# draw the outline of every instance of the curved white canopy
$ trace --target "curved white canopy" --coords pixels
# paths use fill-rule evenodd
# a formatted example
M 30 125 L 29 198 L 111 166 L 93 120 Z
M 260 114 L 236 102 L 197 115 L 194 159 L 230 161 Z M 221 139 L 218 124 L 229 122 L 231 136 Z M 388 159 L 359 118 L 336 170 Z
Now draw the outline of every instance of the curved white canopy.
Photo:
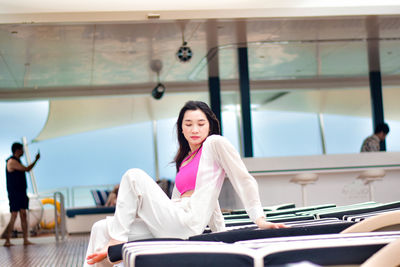
M 78 98 L 54 100 L 50 101 L 48 120 L 40 134 L 33 141 L 42 141 L 48 139 L 95 130 L 148 121 L 177 117 L 180 109 L 187 100 L 199 100 L 208 103 L 208 92 L 203 92 L 190 93 L 166 93 L 161 100 L 156 100 L 148 95 L 138 95 L 111 97 Z M 371 117 L 371 106 L 368 88 L 351 89 L 342 89 L 308 90 L 301 89 L 297 90 L 278 91 L 260 90 L 253 91 L 251 95 L 253 108 L 260 110 L 266 110 L 300 112 L 318 113 L 366 117 Z M 396 102 L 400 97 L 399 87 L 385 88 L 385 119 L 390 120 L 400 120 L 400 113 L 397 108 Z M 238 104 L 238 92 L 232 91 L 224 93 L 222 97 L 224 107 Z
M 53 100 L 50 103 L 48 119 L 42 131 L 33 141 L 37 142 L 48 139 L 90 131 L 153 120 L 177 117 L 180 109 L 185 102 L 189 100 L 199 100 L 207 102 L 207 94 L 198 94 L 194 95 L 189 93 L 183 94 L 166 95 L 160 100 L 156 100 L 147 95 L 143 96 L 106 97 L 84 98 Z

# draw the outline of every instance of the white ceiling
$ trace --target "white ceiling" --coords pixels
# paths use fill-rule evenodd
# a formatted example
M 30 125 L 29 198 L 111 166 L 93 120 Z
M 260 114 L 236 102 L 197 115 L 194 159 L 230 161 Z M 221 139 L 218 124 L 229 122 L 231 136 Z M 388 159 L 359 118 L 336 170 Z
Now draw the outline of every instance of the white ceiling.
M 219 70 L 222 84 L 234 85 L 238 75 L 236 53 L 238 45 L 237 20 L 219 20 L 214 23 L 217 30 L 217 40 L 210 35 L 210 20 L 192 20 L 188 21 L 173 21 L 118 23 L 52 24 L 0 24 L 0 98 L 4 100 L 9 99 L 20 99 L 58 97 L 86 95 L 149 93 L 157 81 L 157 76 L 149 67 L 151 59 L 160 59 L 163 64 L 160 76 L 162 82 L 166 83 L 168 92 L 190 90 L 207 91 L 207 62 L 206 57 L 208 52 L 218 50 L 219 54 Z M 317 79 L 322 80 L 320 87 L 324 87 L 322 79 L 368 78 L 367 41 L 368 35 L 367 16 L 347 17 L 266 19 L 249 19 L 245 21 L 246 36 L 248 41 L 249 66 L 252 83 L 258 82 L 257 89 L 268 88 L 272 80 L 290 87 L 300 86 L 302 82 Z M 380 39 L 381 68 L 383 75 L 394 78 L 400 76 L 400 16 L 381 16 L 377 19 L 378 35 L 371 37 Z M 175 53 L 182 43 L 182 32 L 193 52 L 193 59 L 187 63 L 182 63 L 177 60 Z M 207 47 L 207 38 L 212 40 L 219 47 Z M 232 89 L 232 86 L 223 86 L 223 90 Z M 245 34 L 240 30 L 239 35 Z
M 239 0 L 223 0 L 215 1 L 207 0 L 192 2 L 193 1 L 170 0 L 169 1 L 157 0 L 140 1 L 120 0 L 109 1 L 105 0 L 88 0 L 84 1 L 74 0 L 59 2 L 51 0 L 15 0 L 11 1 L 5 0 L 1 0 L 0 5 L 2 8 L 0 13 L 7 13 L 62 12 L 111 11 L 155 10 L 206 10 L 214 9 L 218 10 L 239 9 L 247 8 L 250 6 L 254 8 L 299 8 L 310 7 L 315 8 L 328 7 L 332 8 L 345 7 L 374 7 L 397 6 L 400 4 L 395 0 L 383 0 L 379 1 L 371 0 L 355 0 L 351 1 L 341 0 L 332 1 L 306 0 L 264 0 L 266 1 L 250 0 L 245 1 Z

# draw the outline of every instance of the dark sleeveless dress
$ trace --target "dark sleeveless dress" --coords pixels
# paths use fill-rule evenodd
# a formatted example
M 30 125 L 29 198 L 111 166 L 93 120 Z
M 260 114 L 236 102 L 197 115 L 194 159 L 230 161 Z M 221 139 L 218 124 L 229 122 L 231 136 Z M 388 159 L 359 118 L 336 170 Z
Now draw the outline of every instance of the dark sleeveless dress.
M 22 209 L 28 209 L 29 203 L 29 199 L 26 193 L 27 185 L 25 171 L 17 171 L 17 170 L 10 172 L 7 169 L 7 163 L 6 166 L 6 176 L 8 196 L 9 200 L 10 212 L 14 212 L 18 211 Z M 15 160 L 21 163 L 19 159 L 13 156 L 12 156 L 5 161 L 8 162 L 11 158 Z

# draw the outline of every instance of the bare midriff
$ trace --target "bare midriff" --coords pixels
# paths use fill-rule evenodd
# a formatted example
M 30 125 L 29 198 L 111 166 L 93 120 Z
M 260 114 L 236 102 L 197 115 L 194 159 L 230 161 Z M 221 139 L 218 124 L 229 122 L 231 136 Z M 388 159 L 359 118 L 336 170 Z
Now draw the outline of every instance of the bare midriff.
M 181 195 L 181 198 L 186 197 L 191 197 L 191 196 L 194 192 L 194 190 L 190 190 L 188 191 L 187 191 Z

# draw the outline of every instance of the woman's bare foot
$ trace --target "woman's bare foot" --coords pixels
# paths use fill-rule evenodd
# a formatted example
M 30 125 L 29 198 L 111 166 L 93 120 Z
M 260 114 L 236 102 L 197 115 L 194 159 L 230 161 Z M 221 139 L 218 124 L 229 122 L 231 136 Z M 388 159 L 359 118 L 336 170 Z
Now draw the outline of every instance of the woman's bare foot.
M 24 244 L 24 246 L 28 245 L 32 245 L 35 243 L 33 243 L 28 240 L 24 240 L 23 246 Z
M 9 241 L 11 240 L 6 240 L 4 244 L 5 247 L 9 247 L 14 245 Z
M 100 252 L 96 252 L 90 255 L 86 258 L 88 264 L 91 265 L 92 265 L 99 262 L 104 260 L 107 256 L 107 251 L 98 251 Z
M 120 244 L 125 242 L 121 241 L 119 241 L 114 239 L 110 239 L 107 245 L 102 249 L 91 254 L 87 256 L 86 260 L 89 265 L 93 265 L 94 264 L 102 261 L 107 258 L 108 254 L 108 250 L 109 246 Z

